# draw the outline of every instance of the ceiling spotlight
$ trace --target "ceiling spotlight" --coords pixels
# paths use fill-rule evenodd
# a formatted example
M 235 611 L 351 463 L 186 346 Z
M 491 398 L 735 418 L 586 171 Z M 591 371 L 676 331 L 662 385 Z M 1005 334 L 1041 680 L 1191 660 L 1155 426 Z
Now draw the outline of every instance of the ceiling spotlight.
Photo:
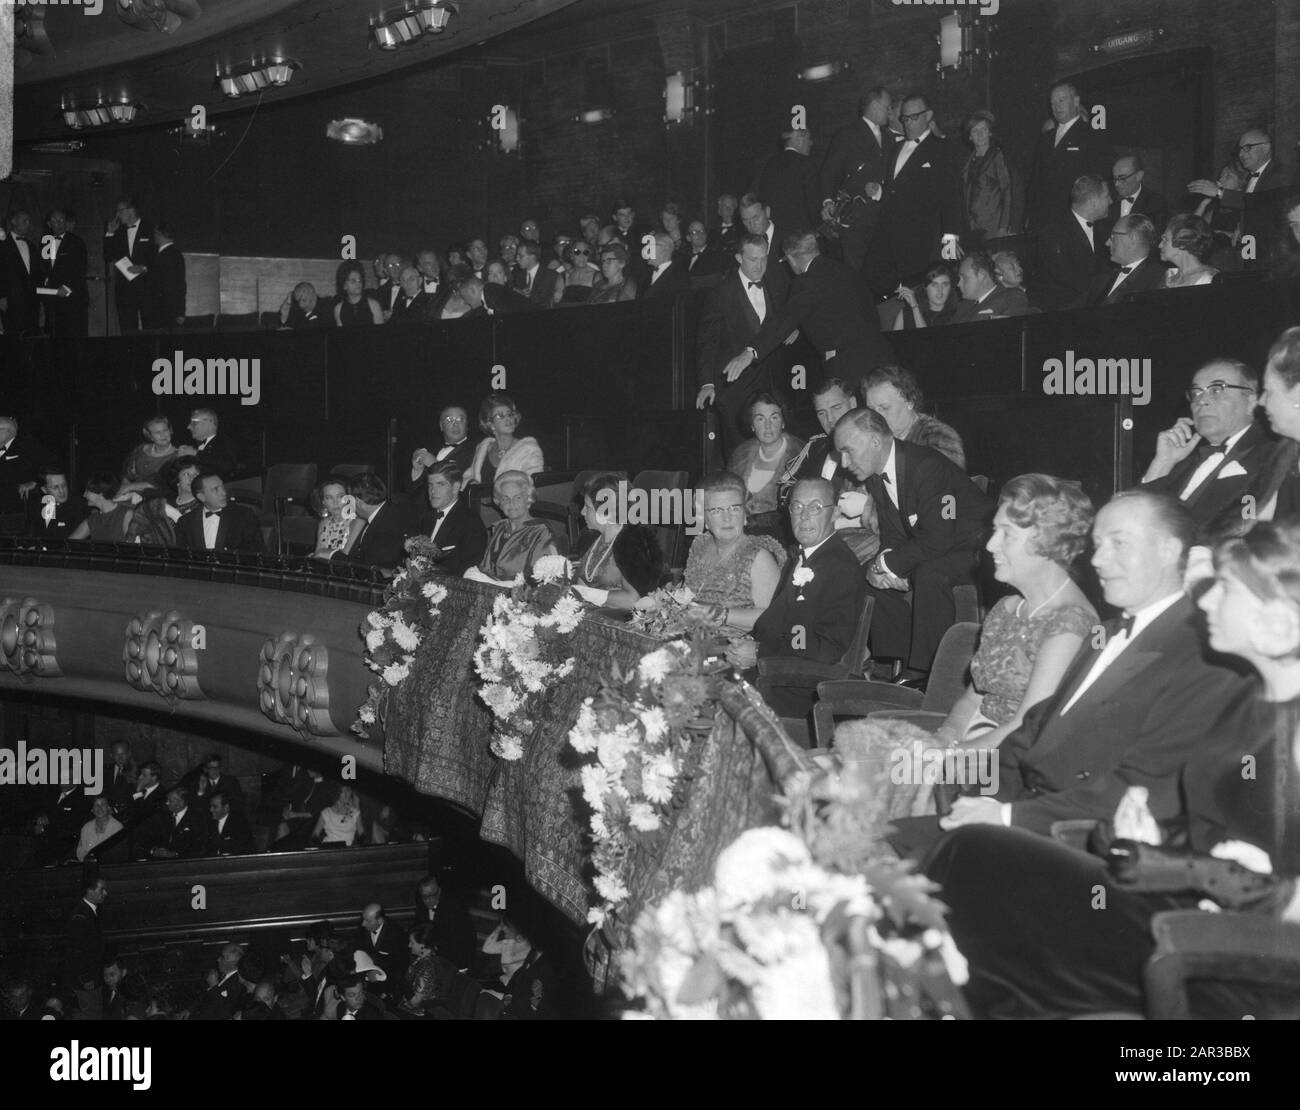
M 124 99 L 112 102 L 100 101 L 90 104 L 82 104 L 72 100 L 65 99 L 60 109 L 64 123 L 75 131 L 87 127 L 99 127 L 115 122 L 125 124 L 133 122 L 139 113 L 146 110 L 145 105 Z
M 574 121 L 586 124 L 596 124 L 607 121 L 613 117 L 614 113 L 613 109 L 606 107 L 599 107 L 581 111 L 574 117 Z
M 381 141 L 383 136 L 382 128 L 377 124 L 355 118 L 348 118 L 331 121 L 327 128 L 326 134 L 328 138 L 349 145 L 370 145 Z
M 678 123 L 687 122 L 694 116 L 695 83 L 689 80 L 682 71 L 667 75 L 664 94 L 665 104 L 664 120 L 668 123 Z
M 832 79 L 842 71 L 848 68 L 847 63 L 838 61 L 832 61 L 807 67 L 800 72 L 798 76 L 801 80 L 811 83 L 816 83 Z
M 237 98 L 248 93 L 259 92 L 268 87 L 283 87 L 289 84 L 295 72 L 302 68 L 297 61 L 278 57 L 249 62 L 217 74 L 216 87 L 228 98 Z
M 418 20 L 423 30 L 427 33 L 439 34 L 445 30 L 455 9 L 453 5 L 443 3 L 438 0 L 427 0 L 422 2 L 417 13 Z
M 409 3 L 403 7 L 391 9 L 380 16 L 372 18 L 370 27 L 372 40 L 380 49 L 392 51 L 418 40 L 425 34 L 441 34 L 447 29 L 451 16 L 458 13 L 457 5 L 446 0 L 420 0 L 419 4 Z

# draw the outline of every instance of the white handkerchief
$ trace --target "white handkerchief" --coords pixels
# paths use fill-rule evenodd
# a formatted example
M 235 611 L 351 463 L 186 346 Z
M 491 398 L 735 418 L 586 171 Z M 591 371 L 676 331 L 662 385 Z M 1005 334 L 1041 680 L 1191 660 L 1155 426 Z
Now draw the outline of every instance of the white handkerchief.
M 908 518 L 909 526 L 916 526 L 918 519 L 918 514 L 910 514 Z
M 1216 480 L 1233 477 L 1238 477 L 1247 476 L 1247 472 L 1239 461 L 1233 460 L 1221 469 L 1218 474 Z

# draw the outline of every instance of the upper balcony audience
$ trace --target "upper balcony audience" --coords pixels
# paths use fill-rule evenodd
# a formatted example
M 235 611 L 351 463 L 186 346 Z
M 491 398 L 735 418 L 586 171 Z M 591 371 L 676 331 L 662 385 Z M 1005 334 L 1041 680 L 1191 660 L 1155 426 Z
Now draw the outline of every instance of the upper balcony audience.
M 354 262 L 345 262 L 339 266 L 337 277 L 337 299 L 333 309 L 334 325 L 342 327 L 378 325 L 385 322 L 385 315 L 380 301 L 366 292 L 364 285 L 364 274 L 361 266 Z M 397 290 L 396 283 L 392 283 L 393 298 Z

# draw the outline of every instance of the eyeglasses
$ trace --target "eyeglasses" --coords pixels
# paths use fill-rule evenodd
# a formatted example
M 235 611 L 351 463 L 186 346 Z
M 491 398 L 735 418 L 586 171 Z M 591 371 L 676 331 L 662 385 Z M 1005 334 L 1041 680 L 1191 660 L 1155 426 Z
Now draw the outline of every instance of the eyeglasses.
M 1195 404 L 1204 394 L 1213 399 L 1217 399 L 1228 389 L 1253 393 L 1257 392 L 1251 387 L 1230 384 L 1220 381 L 1215 381 L 1204 387 L 1191 387 L 1184 392 L 1189 403 Z
M 905 113 L 900 115 L 900 120 L 904 122 L 909 122 L 922 119 L 930 111 L 927 109 L 917 113 Z
M 725 516 L 737 515 L 743 512 L 744 508 L 743 504 L 732 504 L 732 505 L 712 507 L 705 510 L 706 514 L 716 521 Z
M 819 515 L 831 507 L 824 504 L 818 501 L 806 504 L 796 501 L 792 501 L 789 506 L 792 516 L 814 516 Z
M 1251 143 L 1241 143 L 1236 148 L 1239 153 L 1259 146 L 1270 145 L 1268 141 L 1258 141 Z
M 1142 171 L 1133 171 L 1126 174 L 1114 174 L 1111 180 L 1116 183 L 1119 183 L 1125 181 Z
M 506 420 L 513 420 L 519 418 L 519 414 L 514 411 L 500 411 L 492 413 L 491 421 Z
M 575 256 L 589 256 L 590 251 L 586 249 L 574 249 L 570 252 Z
M 511 507 L 529 504 L 529 494 L 520 494 L 512 497 L 500 497 L 494 498 L 499 507 Z

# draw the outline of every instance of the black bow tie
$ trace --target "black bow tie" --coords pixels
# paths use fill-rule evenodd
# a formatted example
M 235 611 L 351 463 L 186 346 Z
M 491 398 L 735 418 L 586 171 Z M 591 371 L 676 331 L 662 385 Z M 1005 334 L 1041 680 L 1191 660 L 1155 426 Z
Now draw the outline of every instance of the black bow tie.
M 204 518 L 206 519 L 212 517 L 219 517 L 223 511 L 221 510 L 212 511 L 208 510 L 204 510 Z
M 1124 634 L 1132 638 L 1135 620 L 1135 616 L 1131 614 L 1119 617 L 1115 631 L 1116 636 Z
M 760 279 L 760 281 L 751 281 L 747 282 L 747 287 L 750 289 L 763 289 L 763 283 Z
M 1096 221 L 1084 221 L 1085 226 L 1089 228 L 1093 228 Z
M 442 519 L 446 514 L 446 510 L 437 510 L 434 514 L 434 520 L 436 521 Z
M 1120 276 L 1126 276 L 1129 274 L 1135 269 L 1137 264 L 1133 264 L 1128 266 L 1122 267 L 1119 271 Z
M 1256 171 L 1249 174 L 1249 179 L 1252 180 L 1260 177 L 1262 171 Z
M 1198 459 L 1202 461 L 1216 453 L 1226 453 L 1226 444 L 1212 444 L 1203 439 L 1195 448 L 1195 453 Z

